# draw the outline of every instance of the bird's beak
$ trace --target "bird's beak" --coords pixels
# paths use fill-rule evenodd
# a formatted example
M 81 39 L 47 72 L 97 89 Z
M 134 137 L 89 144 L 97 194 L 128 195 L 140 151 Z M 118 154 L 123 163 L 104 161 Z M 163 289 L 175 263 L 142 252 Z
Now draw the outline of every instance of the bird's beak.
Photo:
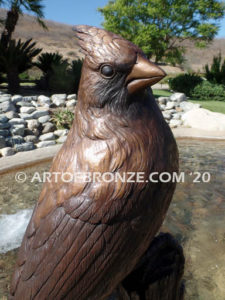
M 141 89 L 143 89 L 147 87 L 148 86 L 152 86 L 166 76 L 166 74 L 162 69 L 151 62 L 145 58 L 138 54 L 136 63 L 129 74 L 126 79 L 127 87 L 129 93 L 134 93 Z

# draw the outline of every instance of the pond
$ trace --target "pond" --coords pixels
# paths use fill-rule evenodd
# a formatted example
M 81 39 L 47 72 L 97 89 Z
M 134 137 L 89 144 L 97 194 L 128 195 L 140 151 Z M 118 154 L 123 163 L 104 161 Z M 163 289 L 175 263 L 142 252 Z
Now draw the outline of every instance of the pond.
M 211 141 L 179 140 L 178 143 L 180 154 L 180 169 L 182 176 L 181 181 L 178 185 L 166 219 L 160 231 L 172 233 L 181 243 L 184 249 L 185 256 L 186 260 L 185 271 L 186 300 L 225 300 L 225 294 L 225 183 L 225 142 Z M 6 299 L 7 292 L 14 263 L 17 250 L 12 248 L 18 247 L 21 240 L 21 234 L 26 226 L 31 213 L 31 209 L 38 197 L 42 184 L 37 181 L 31 182 L 27 179 L 26 184 L 16 183 L 15 177 L 15 173 L 6 174 L 1 176 L 0 187 L 0 252 L 9 252 L 0 254 L 0 299 Z M 49 170 L 50 163 L 46 163 L 23 170 L 26 174 L 27 178 L 32 178 L 35 172 L 43 172 Z M 14 230 L 16 224 L 16 230 Z

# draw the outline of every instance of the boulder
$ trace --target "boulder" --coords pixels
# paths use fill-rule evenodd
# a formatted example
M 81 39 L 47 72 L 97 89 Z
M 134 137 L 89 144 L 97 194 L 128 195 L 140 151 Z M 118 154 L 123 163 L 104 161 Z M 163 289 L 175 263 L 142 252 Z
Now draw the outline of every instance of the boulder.
M 9 119 L 17 118 L 20 116 L 14 111 L 9 111 L 5 113 L 5 116 Z
M 166 108 L 164 108 L 169 110 L 175 108 L 175 102 L 171 101 L 168 101 L 166 105 Z
M 59 130 L 55 130 L 54 133 L 54 134 L 59 137 L 63 136 L 67 136 L 67 135 L 69 131 L 68 129 L 63 129 Z
M 39 96 L 38 97 L 38 104 L 42 105 L 43 106 L 49 106 L 51 103 L 50 98 L 43 95 Z
M 66 102 L 66 107 L 75 107 L 77 102 L 76 100 L 70 100 Z
M 65 103 L 67 96 L 66 94 L 55 94 L 51 96 L 51 99 L 54 104 L 58 107 L 62 107 L 65 106 Z
M 9 111 L 14 111 L 16 110 L 15 107 L 11 102 L 12 101 L 7 101 L 0 103 L 0 113 L 5 113 Z
M 181 102 L 180 104 L 180 108 L 184 111 L 188 111 L 193 109 L 200 108 L 201 106 L 200 104 L 196 104 L 189 102 Z
M 34 108 L 34 105 L 32 103 L 23 101 L 20 101 L 16 103 L 17 106 L 24 107 L 29 107 Z
M 180 113 L 174 113 L 172 116 L 173 119 L 176 120 L 180 120 L 181 119 L 181 115 L 183 114 Z
M 4 129 L 0 129 L 0 136 L 6 137 L 9 136 L 9 130 Z
M 166 111 L 163 111 L 162 113 L 164 118 L 167 120 L 170 120 L 171 118 L 171 113 Z
M 51 146 L 56 144 L 56 142 L 52 140 L 53 141 L 45 141 L 39 142 L 37 145 L 36 143 L 37 148 L 41 148 Z
M 23 119 L 19 118 L 14 118 L 8 121 L 8 122 L 12 127 L 12 125 L 25 124 L 26 123 Z
M 169 99 L 169 97 L 160 97 L 156 100 L 161 104 L 164 104 L 165 105 Z
M 55 136 L 54 133 L 50 132 L 51 133 L 48 133 L 40 135 L 39 140 L 42 141 L 46 141 L 55 140 Z
M 37 119 L 43 116 L 49 115 L 49 111 L 46 109 L 44 110 L 38 110 L 34 111 L 31 115 L 33 119 Z
M 194 128 L 199 129 L 210 131 L 225 131 L 225 114 L 218 113 L 212 112 L 206 109 L 201 108 L 198 108 L 188 111 L 182 115 L 183 124 L 186 126 Z
M 11 102 L 12 100 L 13 104 L 16 104 L 24 99 L 23 98 L 21 95 L 15 95 L 11 97 Z
M 182 125 L 182 120 L 171 119 L 169 123 L 170 127 L 173 128 L 177 127 Z
M 23 101 L 27 102 L 36 101 L 37 101 L 38 97 L 39 96 L 25 96 L 24 98 L 23 96 Z
M 24 137 L 24 139 L 26 142 L 30 142 L 35 143 L 38 141 L 38 137 L 34 135 L 28 135 Z
M 29 151 L 34 149 L 35 147 L 33 143 L 31 142 L 27 142 L 20 144 L 16 144 L 14 147 L 17 152 Z
M 179 102 L 186 101 L 187 99 L 186 95 L 182 93 L 174 93 L 174 94 L 170 96 L 170 101 Z
M 6 148 L 2 148 L 1 151 L 0 150 L 2 156 L 4 157 L 14 155 L 16 153 L 15 149 L 14 149 L 10 147 L 4 147 Z
M 42 132 L 43 134 L 51 132 L 55 130 L 55 125 L 50 122 L 45 123 L 43 124 L 43 128 Z
M 0 123 L 4 123 L 8 122 L 8 118 L 4 115 L 6 114 L 1 114 L 0 117 Z
M 6 144 L 5 142 L 5 138 L 2 136 L 0 136 L 0 149 L 5 148 Z
M 23 113 L 30 114 L 35 111 L 35 108 L 33 107 L 22 106 L 20 109 L 20 112 Z
M 10 130 L 11 134 L 11 135 L 15 135 L 24 136 L 25 126 L 22 124 L 18 124 L 20 125 L 13 125 Z
M 27 128 L 32 131 L 33 130 L 39 127 L 40 125 L 39 121 L 35 119 L 30 119 L 32 120 L 28 120 L 26 121 L 27 125 Z
M 41 123 L 46 123 L 51 119 L 50 115 L 45 115 L 47 116 L 43 116 L 39 118 L 38 117 L 38 121 Z
M 29 120 L 33 119 L 32 115 L 27 113 L 19 113 L 20 118 L 26 121 Z
M 57 139 L 57 143 L 64 143 L 66 141 L 67 137 L 68 136 L 62 136 Z
M 7 122 L 8 123 L 0 123 L 0 129 L 6 129 L 10 128 L 11 125 Z
M 0 103 L 6 102 L 7 101 L 11 101 L 11 95 L 9 94 L 1 94 L 0 97 Z
M 7 138 L 6 137 L 6 142 L 7 146 L 12 147 L 16 146 L 15 145 L 24 143 L 24 141 L 23 137 L 22 137 L 18 135 L 19 136 L 15 136 Z
M 67 96 L 67 100 L 76 100 L 77 99 L 77 95 L 75 94 L 71 94 Z

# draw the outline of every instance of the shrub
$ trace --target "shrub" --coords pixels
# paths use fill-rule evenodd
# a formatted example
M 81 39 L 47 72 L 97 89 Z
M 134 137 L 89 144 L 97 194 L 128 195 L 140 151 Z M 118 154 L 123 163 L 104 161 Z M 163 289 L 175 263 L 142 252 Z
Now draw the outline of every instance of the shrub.
M 214 56 L 212 65 L 210 69 L 208 65 L 209 64 L 205 65 L 205 76 L 207 80 L 213 83 L 222 84 L 224 84 L 225 86 L 225 58 L 223 62 L 222 63 L 222 58 L 220 53 L 218 56 Z
M 53 113 L 52 118 L 52 122 L 56 125 L 57 129 L 70 129 L 72 125 L 74 118 L 74 113 L 67 109 L 65 110 L 58 110 Z
M 222 85 L 210 83 L 209 81 L 203 81 L 203 82 L 195 87 L 192 92 L 191 96 L 196 99 L 203 100 L 210 100 L 225 101 L 225 87 Z
M 68 60 L 63 58 L 63 56 L 57 53 L 44 53 L 39 56 L 36 66 L 41 69 L 44 74 L 42 78 L 38 81 L 38 85 L 40 89 L 48 90 L 53 93 L 77 93 L 80 79 L 81 75 L 81 71 L 83 62 L 82 60 L 75 60 L 70 64 Z
M 201 83 L 203 79 L 199 76 L 194 74 L 182 74 L 170 79 L 169 80 L 169 86 L 173 91 L 185 93 L 188 96 L 190 96 L 192 92 L 192 91 L 197 85 Z

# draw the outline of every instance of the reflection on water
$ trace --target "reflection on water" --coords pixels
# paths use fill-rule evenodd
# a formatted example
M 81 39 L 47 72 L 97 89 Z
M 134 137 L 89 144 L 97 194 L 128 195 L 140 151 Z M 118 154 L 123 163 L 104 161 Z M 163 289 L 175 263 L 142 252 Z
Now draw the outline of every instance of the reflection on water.
M 225 300 L 225 194 L 225 142 L 201 141 L 180 140 L 178 143 L 180 152 L 180 170 L 185 173 L 185 181 L 178 184 L 175 195 L 162 229 L 164 231 L 170 231 L 182 244 L 184 248 L 186 260 L 185 272 L 186 288 L 186 300 Z M 12 214 L 24 209 L 31 208 L 38 197 L 42 184 L 36 181 L 32 183 L 28 180 L 25 184 L 21 184 L 15 182 L 15 174 L 3 175 L 0 182 L 0 214 Z M 11 274 L 15 258 L 16 250 L 4 254 L 0 254 L 0 298 L 7 293 L 9 278 Z M 198 183 L 192 182 L 196 178 L 197 174 L 189 175 L 195 172 L 209 172 L 211 175 L 211 180 L 207 183 L 202 182 Z M 42 172 L 49 170 L 49 164 L 45 164 L 25 170 L 27 177 L 30 179 L 36 171 Z M 0 236 L 2 233 L 2 228 L 0 228 Z

